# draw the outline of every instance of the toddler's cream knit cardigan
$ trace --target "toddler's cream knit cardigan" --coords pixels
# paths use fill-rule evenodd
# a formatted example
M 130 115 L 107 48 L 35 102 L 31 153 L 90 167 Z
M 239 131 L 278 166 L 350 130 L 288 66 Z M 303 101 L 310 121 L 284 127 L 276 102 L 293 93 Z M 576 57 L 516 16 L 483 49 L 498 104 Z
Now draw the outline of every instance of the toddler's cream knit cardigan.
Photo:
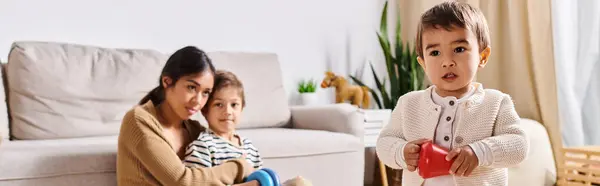
M 474 143 L 481 145 L 491 150 L 492 159 L 475 169 L 469 177 L 454 176 L 455 183 L 459 186 L 501 186 L 508 185 L 508 172 L 507 167 L 522 162 L 526 157 L 529 150 L 529 141 L 520 125 L 520 118 L 517 114 L 510 96 L 499 91 L 490 89 L 484 89 L 480 83 L 474 83 L 476 89 L 473 95 L 461 104 L 466 104 L 459 121 L 454 124 L 453 131 L 453 149 Z M 397 169 L 405 169 L 407 164 L 400 158 L 398 153 L 402 153 L 402 147 L 408 142 L 422 138 L 434 139 L 435 131 L 441 112 L 440 106 L 433 103 L 431 96 L 432 87 L 425 90 L 410 92 L 401 97 L 391 115 L 390 122 L 382 131 L 377 141 L 376 150 L 378 156 L 385 165 Z M 416 186 L 423 184 L 423 179 L 419 176 L 417 171 L 413 172 L 407 170 L 403 172 L 402 186 Z

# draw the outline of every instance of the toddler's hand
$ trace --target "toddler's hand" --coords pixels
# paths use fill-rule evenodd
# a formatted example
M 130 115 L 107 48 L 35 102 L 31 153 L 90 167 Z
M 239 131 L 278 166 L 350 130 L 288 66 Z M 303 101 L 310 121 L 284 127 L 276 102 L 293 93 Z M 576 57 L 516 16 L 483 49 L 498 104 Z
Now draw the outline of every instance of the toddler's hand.
M 419 157 L 420 147 L 424 142 L 431 141 L 428 139 L 419 139 L 407 143 L 404 147 L 403 151 L 403 155 L 407 166 L 407 169 L 412 172 L 415 171 L 418 166 Z
M 473 170 L 477 167 L 479 163 L 476 155 L 471 148 L 467 145 L 450 151 L 446 158 L 448 161 L 454 159 L 452 158 L 456 158 L 450 169 L 450 173 L 459 176 L 469 176 Z

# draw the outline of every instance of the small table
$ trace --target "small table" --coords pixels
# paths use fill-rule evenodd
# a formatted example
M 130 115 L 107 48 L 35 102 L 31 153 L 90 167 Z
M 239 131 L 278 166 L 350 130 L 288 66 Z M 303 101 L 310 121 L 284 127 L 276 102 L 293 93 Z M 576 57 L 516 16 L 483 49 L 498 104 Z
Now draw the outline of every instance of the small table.
M 388 180 L 387 175 L 386 166 L 376 155 L 375 157 L 377 161 L 379 169 L 379 170 L 381 177 L 382 186 L 388 186 Z M 376 144 L 374 143 L 367 143 L 365 140 L 365 147 L 376 147 Z
M 383 128 L 388 122 L 391 115 L 391 110 L 387 109 L 381 110 L 362 110 L 365 115 L 364 134 L 364 142 L 365 148 L 376 147 L 376 143 L 380 133 Z M 388 181 L 386 168 L 385 164 L 376 156 L 374 157 L 377 159 L 379 170 L 381 177 L 381 181 L 383 186 L 388 186 Z

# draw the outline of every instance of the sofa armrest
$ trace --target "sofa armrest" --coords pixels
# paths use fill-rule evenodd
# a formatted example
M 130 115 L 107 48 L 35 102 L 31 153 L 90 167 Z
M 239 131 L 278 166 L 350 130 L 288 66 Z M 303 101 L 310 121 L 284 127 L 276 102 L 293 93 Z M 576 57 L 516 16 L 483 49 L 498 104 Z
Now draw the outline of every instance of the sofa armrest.
M 330 104 L 332 105 L 312 106 L 295 106 L 291 107 L 292 124 L 293 128 L 301 129 L 320 130 L 349 134 L 358 137 L 362 140 L 364 133 L 364 114 L 356 107 L 349 104 Z
M 555 162 L 552 148 L 549 136 L 544 126 L 540 123 L 534 120 L 525 118 L 521 118 L 521 126 L 525 132 L 530 142 L 527 158 L 519 164 L 508 168 L 509 176 L 509 185 L 554 185 L 556 182 L 556 178 L 557 172 L 555 168 Z

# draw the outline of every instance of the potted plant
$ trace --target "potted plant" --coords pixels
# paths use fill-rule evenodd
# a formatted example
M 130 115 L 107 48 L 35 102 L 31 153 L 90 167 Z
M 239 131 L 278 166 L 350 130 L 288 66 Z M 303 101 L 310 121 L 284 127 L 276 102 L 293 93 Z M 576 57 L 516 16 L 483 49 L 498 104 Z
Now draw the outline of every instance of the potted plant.
M 302 105 L 314 105 L 318 102 L 318 98 L 316 93 L 317 85 L 316 81 L 312 80 L 303 80 L 299 82 L 298 87 L 298 91 L 300 95 L 300 101 Z
M 417 61 L 417 55 L 415 49 L 408 44 L 410 43 L 403 44 L 401 37 L 401 33 L 400 18 L 398 18 L 395 34 L 396 34 L 394 44 L 390 44 L 389 36 L 387 30 L 387 12 L 388 2 L 386 2 L 381 17 L 380 30 L 377 34 L 380 45 L 384 54 L 388 80 L 385 76 L 381 80 L 373 68 L 372 63 L 369 63 L 372 71 L 377 89 L 369 87 L 369 90 L 379 109 L 386 109 L 391 110 L 395 107 L 399 97 L 411 91 L 420 90 L 424 88 L 424 72 Z M 354 76 L 350 76 L 353 81 L 362 86 L 366 85 Z M 386 87 L 389 81 L 389 92 Z

